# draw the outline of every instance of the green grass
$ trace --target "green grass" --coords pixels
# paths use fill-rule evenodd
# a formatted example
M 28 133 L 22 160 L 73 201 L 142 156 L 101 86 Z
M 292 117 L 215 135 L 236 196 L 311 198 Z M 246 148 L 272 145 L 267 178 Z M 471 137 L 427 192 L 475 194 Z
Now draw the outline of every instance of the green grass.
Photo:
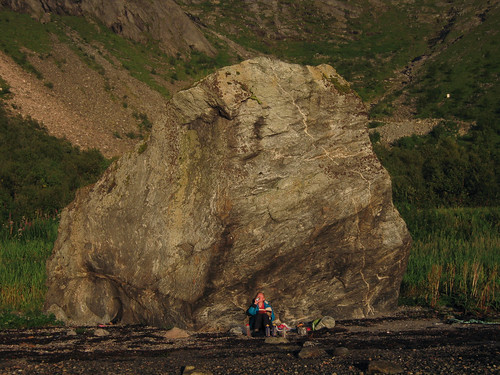
M 47 54 L 51 52 L 50 33 L 53 30 L 51 25 L 44 25 L 34 20 L 28 15 L 5 11 L 0 11 L 0 48 L 5 53 L 11 56 L 15 62 L 26 70 L 35 74 L 41 80 L 43 76 L 28 60 L 28 55 L 24 48 L 26 48 L 40 55 Z
M 500 207 L 486 208 L 424 209 L 403 209 L 402 213 L 414 240 L 411 251 L 407 271 L 404 276 L 401 288 L 401 301 L 434 306 L 445 305 L 480 314 L 500 313 L 500 279 L 499 275 L 500 253 Z
M 465 35 L 449 34 L 446 40 L 452 44 L 432 61 L 428 63 L 421 77 L 411 88 L 411 93 L 418 98 L 418 112 L 421 117 L 431 117 L 458 118 L 466 120 L 473 120 L 488 115 L 497 122 L 500 118 L 500 63 L 500 48 L 498 24 L 500 17 L 500 8 L 496 7 L 488 14 L 484 22 Z M 451 95 L 447 99 L 447 94 Z
M 0 328 L 12 328 L 45 325 L 56 323 L 53 317 L 48 317 L 41 313 L 46 291 L 46 273 L 45 264 L 50 255 L 57 235 L 58 221 L 54 218 L 45 217 L 32 220 L 25 220 L 19 223 L 7 222 L 0 230 Z

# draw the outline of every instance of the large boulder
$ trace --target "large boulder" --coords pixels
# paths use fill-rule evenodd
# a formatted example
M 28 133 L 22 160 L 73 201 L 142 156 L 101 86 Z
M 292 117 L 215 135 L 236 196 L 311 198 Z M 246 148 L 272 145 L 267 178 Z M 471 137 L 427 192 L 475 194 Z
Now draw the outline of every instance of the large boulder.
M 91 324 L 110 320 L 197 329 L 221 328 L 241 324 L 251 298 L 258 291 L 264 291 L 282 320 L 311 319 L 327 315 L 337 318 L 357 318 L 387 311 L 396 306 L 401 278 L 405 270 L 411 240 L 405 224 L 392 204 L 390 178 L 373 153 L 367 131 L 367 117 L 363 103 L 331 66 L 323 65 L 317 67 L 293 65 L 266 58 L 257 58 L 218 71 L 197 83 L 193 88 L 177 93 L 167 106 L 164 120 L 154 126 L 150 139 L 114 163 L 96 184 L 80 191 L 72 204 L 62 212 L 58 240 L 48 264 L 48 288 L 46 310 L 73 324 Z

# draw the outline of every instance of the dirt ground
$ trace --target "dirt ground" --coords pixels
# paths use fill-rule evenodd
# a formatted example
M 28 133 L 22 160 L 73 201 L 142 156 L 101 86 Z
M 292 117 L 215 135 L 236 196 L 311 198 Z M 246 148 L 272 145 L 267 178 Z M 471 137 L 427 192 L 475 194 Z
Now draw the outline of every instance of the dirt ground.
M 64 327 L 18 330 L 8 330 L 0 332 L 0 374 L 187 374 L 193 365 L 197 374 L 358 374 L 375 373 L 377 368 L 384 373 L 427 374 L 500 374 L 500 325 L 450 323 L 437 313 L 425 310 L 403 310 L 389 317 L 372 319 L 338 321 L 334 329 L 325 329 L 302 336 L 292 332 L 287 335 L 288 343 L 276 344 L 265 343 L 265 338 L 254 338 L 226 333 L 194 333 L 186 339 L 166 339 L 164 329 L 141 326 L 81 327 Z M 301 351 L 307 347 L 312 349 L 313 358 L 302 358 Z

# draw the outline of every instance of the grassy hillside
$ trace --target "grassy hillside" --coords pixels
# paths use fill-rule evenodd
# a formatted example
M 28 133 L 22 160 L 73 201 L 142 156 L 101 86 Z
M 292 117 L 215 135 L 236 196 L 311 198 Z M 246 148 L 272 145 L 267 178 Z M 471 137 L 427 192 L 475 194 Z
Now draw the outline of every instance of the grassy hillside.
M 377 5 L 367 0 L 337 2 L 326 7 L 320 7 L 317 2 L 311 0 L 295 1 L 281 1 L 257 4 L 232 0 L 224 0 L 216 5 L 209 1 L 180 1 L 188 10 L 194 13 L 210 28 L 226 36 L 245 47 L 289 61 L 313 65 L 328 63 L 334 66 L 345 78 L 354 83 L 354 87 L 366 101 L 383 93 L 395 70 L 400 69 L 413 59 L 429 51 L 427 39 L 439 33 L 446 20 L 436 19 L 433 15 L 447 12 L 447 5 L 435 6 L 433 1 L 420 1 L 416 4 L 400 4 L 389 1 L 377 2 Z M 329 12 L 338 8 L 334 13 Z
M 223 49 L 215 58 L 210 58 L 202 53 L 194 51 L 187 57 L 175 56 L 169 56 L 160 49 L 157 42 L 153 38 L 146 44 L 137 43 L 119 36 L 104 26 L 97 20 L 87 20 L 81 17 L 52 15 L 51 22 L 43 24 L 26 15 L 0 9 L 0 47 L 4 52 L 13 57 L 16 62 L 27 70 L 34 72 L 40 79 L 44 78 L 29 61 L 29 54 L 27 50 L 49 58 L 52 51 L 51 37 L 56 36 L 59 41 L 69 46 L 93 69 L 105 75 L 104 68 L 87 52 L 82 47 L 81 42 L 98 48 L 100 54 L 112 64 L 125 68 L 133 77 L 141 81 L 168 98 L 171 94 L 168 87 L 176 81 L 185 81 L 190 82 L 207 74 L 219 66 L 231 63 L 227 54 Z
M 319 2 L 310 0 L 294 1 L 283 0 L 258 4 L 233 0 L 225 0 L 218 2 L 186 0 L 179 2 L 189 11 L 195 14 L 208 28 L 226 36 L 245 47 L 290 61 L 305 64 L 330 63 L 352 84 L 364 100 L 377 103 L 380 98 L 385 99 L 381 105 L 374 108 L 373 115 L 391 115 L 394 100 L 403 95 L 409 104 L 416 98 L 418 116 L 472 119 L 483 111 L 498 112 L 498 63 L 498 23 L 500 19 L 500 5 L 486 0 L 443 2 L 424 0 L 414 2 L 372 1 L 366 0 L 340 1 L 324 6 L 329 1 Z M 447 92 L 451 94 L 451 100 L 445 100 Z M 387 98 L 387 90 L 395 91 Z
M 419 80 L 410 86 L 410 94 L 416 97 L 418 114 L 422 116 L 452 118 L 454 117 L 471 121 L 481 119 L 498 122 L 500 118 L 500 63 L 500 40 L 500 31 L 498 27 L 500 20 L 500 6 L 478 15 L 467 14 L 479 23 L 466 33 L 461 32 L 456 22 L 444 39 L 444 43 L 449 43 L 448 47 L 428 62 L 420 75 Z

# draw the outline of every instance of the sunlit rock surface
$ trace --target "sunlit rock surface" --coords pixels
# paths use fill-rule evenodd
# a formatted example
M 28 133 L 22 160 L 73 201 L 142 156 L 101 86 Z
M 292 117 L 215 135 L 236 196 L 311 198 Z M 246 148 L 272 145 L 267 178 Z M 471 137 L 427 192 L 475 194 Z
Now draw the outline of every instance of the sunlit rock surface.
M 257 58 L 217 71 L 188 90 L 176 94 L 168 105 L 163 122 L 154 125 L 150 139 L 113 164 L 97 184 L 80 191 L 76 199 L 62 214 L 58 240 L 48 264 L 48 287 L 46 310 L 71 323 L 88 324 L 110 321 L 176 326 L 191 329 L 219 328 L 242 322 L 251 297 L 263 289 L 282 321 L 317 318 L 326 315 L 339 319 L 368 316 L 390 310 L 396 306 L 400 281 L 405 270 L 411 239 L 404 223 L 392 203 L 390 178 L 373 153 L 366 128 L 368 119 L 362 102 L 332 67 L 325 65 L 316 67 L 293 65 L 266 58 Z

